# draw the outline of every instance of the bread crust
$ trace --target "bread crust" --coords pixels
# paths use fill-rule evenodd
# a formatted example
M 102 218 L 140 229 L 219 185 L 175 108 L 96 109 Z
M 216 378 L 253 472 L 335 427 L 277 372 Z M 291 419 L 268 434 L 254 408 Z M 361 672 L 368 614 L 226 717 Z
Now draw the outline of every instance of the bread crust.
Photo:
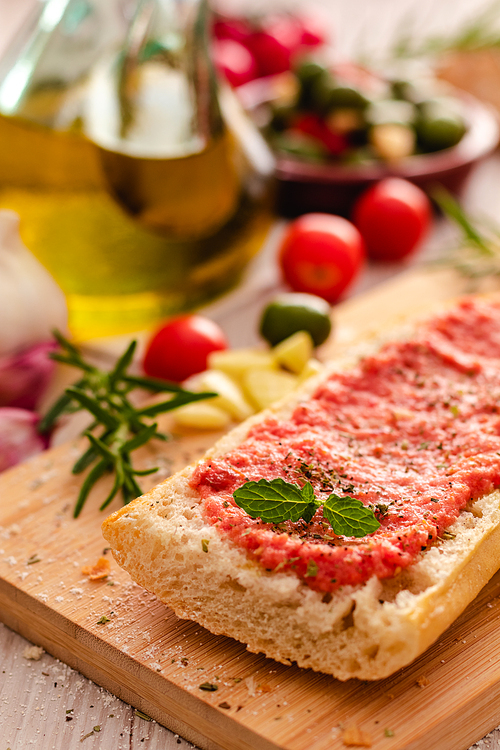
M 476 501 L 471 509 L 463 511 L 449 530 L 455 538 L 442 540 L 422 554 L 418 561 L 394 578 L 381 581 L 374 577 L 361 586 L 346 586 L 330 595 L 314 591 L 288 571 L 267 572 L 244 551 L 203 518 L 200 496 L 189 484 L 195 466 L 188 467 L 110 516 L 103 524 L 103 533 L 118 563 L 139 583 L 171 607 L 179 617 L 195 620 L 213 633 L 227 635 L 245 643 L 251 652 L 260 652 L 283 663 L 293 663 L 332 675 L 343 681 L 354 677 L 367 680 L 383 679 L 414 660 L 454 621 L 498 569 L 500 557 L 500 492 L 496 491 Z M 228 452 L 244 440 L 251 426 L 272 415 L 285 419 L 297 404 L 315 390 L 324 374 L 307 383 L 301 391 L 241 424 L 221 439 L 201 460 L 208 460 Z M 356 354 L 328 368 L 328 372 L 351 366 Z

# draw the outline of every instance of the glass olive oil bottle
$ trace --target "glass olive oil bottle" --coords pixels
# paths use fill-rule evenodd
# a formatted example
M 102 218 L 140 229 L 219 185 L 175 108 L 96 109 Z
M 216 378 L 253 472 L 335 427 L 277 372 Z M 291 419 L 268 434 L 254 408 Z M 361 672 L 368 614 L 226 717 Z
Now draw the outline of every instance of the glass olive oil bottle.
M 171 314 L 198 306 L 231 286 L 263 242 L 271 221 L 268 192 L 273 164 L 268 150 L 240 110 L 230 91 L 218 91 L 211 63 L 207 39 L 208 12 L 205 0 L 140 0 L 125 34 L 121 32 L 120 18 L 110 0 L 47 0 L 34 28 L 14 55 L 7 56 L 0 74 L 0 207 L 12 208 L 20 214 L 23 240 L 60 283 L 68 298 L 71 330 L 78 339 L 140 330 Z

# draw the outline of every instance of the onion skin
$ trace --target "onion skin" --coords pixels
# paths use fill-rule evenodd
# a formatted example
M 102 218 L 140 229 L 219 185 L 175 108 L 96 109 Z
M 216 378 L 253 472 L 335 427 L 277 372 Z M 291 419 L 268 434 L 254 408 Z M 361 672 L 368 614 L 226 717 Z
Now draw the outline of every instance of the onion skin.
M 0 357 L 0 407 L 14 407 L 31 410 L 36 408 L 40 399 L 45 391 L 54 372 L 55 362 L 49 358 L 49 354 L 56 349 L 56 343 L 52 341 L 47 341 L 29 347 L 14 353 Z
M 41 452 L 47 447 L 46 440 L 38 434 L 37 429 L 39 418 L 34 412 L 25 409 L 2 407 L 0 411 L 0 471 L 7 469 Z

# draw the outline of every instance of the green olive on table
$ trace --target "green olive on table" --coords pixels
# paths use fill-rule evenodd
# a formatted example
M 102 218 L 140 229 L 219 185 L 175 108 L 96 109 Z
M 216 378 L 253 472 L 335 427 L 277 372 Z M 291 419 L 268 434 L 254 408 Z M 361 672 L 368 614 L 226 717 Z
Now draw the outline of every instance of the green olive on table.
M 307 331 L 311 336 L 315 345 L 318 346 L 326 341 L 331 331 L 332 327 L 330 316 L 330 305 L 324 300 L 314 295 L 303 293 L 285 293 L 279 295 L 266 306 L 261 317 L 260 332 L 264 339 L 274 346 L 299 331 Z

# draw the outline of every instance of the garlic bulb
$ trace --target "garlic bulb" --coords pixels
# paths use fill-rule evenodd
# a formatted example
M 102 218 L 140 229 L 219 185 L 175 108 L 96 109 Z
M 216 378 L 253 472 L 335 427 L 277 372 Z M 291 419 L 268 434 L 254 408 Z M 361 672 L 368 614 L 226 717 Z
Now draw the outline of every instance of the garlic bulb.
M 22 242 L 19 232 L 19 217 L 11 210 L 0 210 L 0 356 L 25 349 L 37 343 L 46 341 L 52 338 L 51 332 L 55 327 L 65 333 L 67 326 L 67 307 L 63 292 L 49 273 L 29 251 Z

